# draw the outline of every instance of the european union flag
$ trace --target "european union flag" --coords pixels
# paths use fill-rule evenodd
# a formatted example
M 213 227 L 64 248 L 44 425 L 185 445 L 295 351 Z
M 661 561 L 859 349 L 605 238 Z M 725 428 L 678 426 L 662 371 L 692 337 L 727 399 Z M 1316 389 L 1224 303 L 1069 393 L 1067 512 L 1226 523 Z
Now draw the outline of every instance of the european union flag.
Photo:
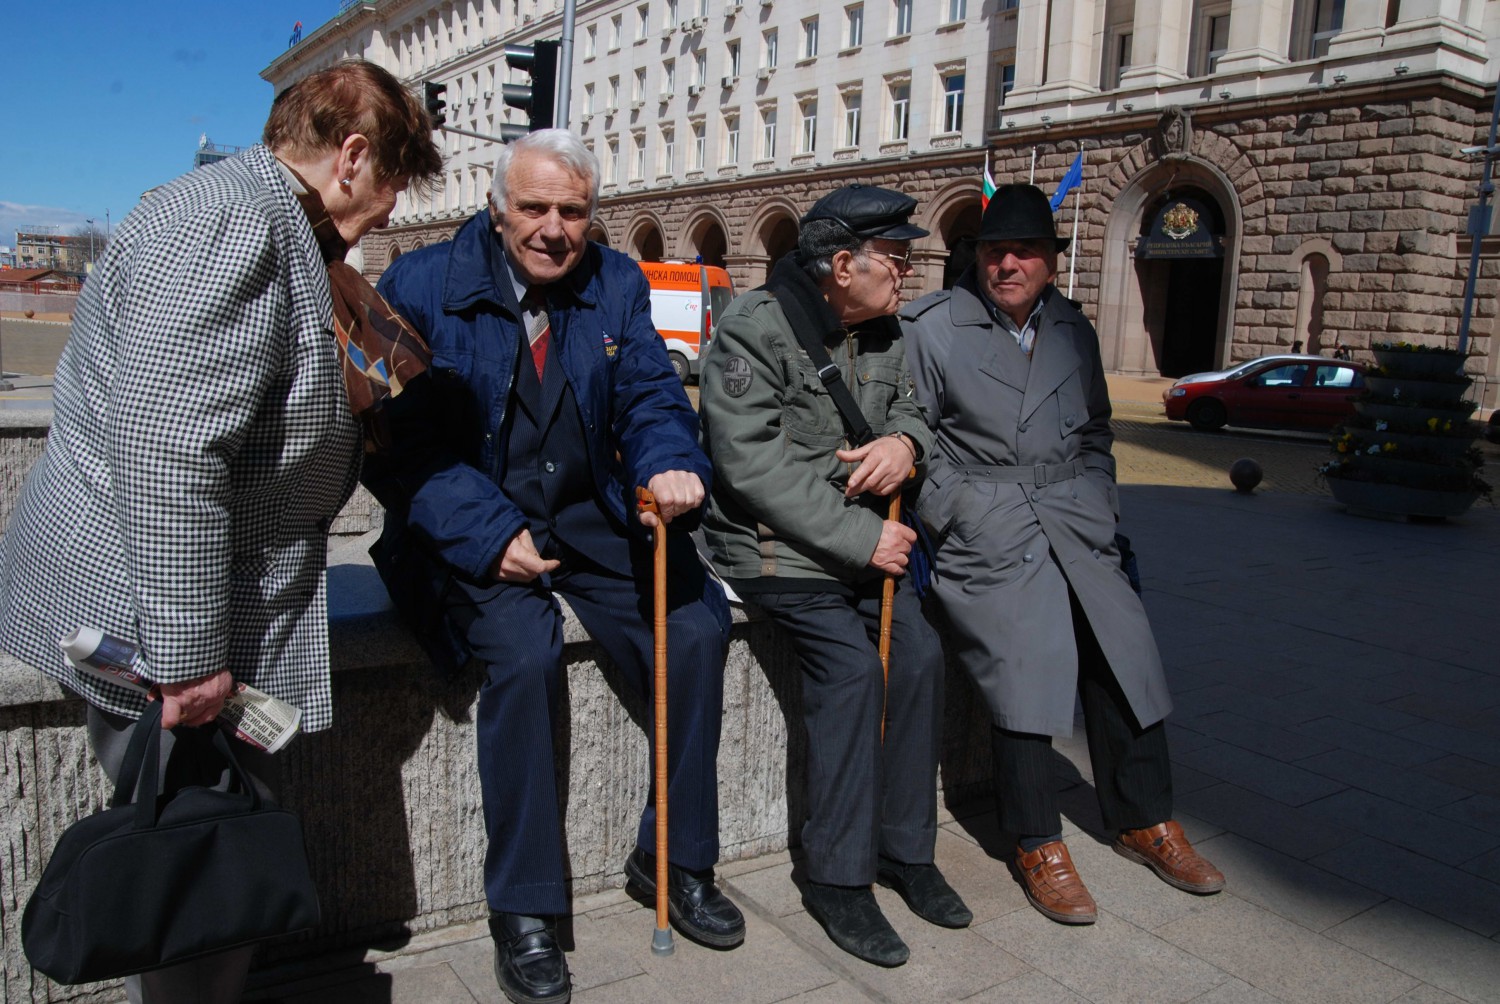
M 1060 183 L 1050 202 L 1051 208 L 1054 213 L 1062 205 L 1070 191 L 1081 183 L 1082 177 L 1082 152 L 1080 151 Z

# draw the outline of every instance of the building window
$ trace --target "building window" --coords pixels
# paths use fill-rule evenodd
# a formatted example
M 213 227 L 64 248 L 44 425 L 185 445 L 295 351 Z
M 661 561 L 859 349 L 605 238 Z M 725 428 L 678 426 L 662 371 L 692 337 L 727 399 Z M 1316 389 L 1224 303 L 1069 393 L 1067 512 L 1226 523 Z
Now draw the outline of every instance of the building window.
M 674 29 L 678 26 L 678 0 L 666 0 L 664 19 L 663 27 L 669 30 Z
M 896 37 L 910 35 L 912 30 L 912 14 L 913 4 L 912 0 L 894 0 L 894 13 L 891 36 Z
M 585 85 L 584 94 L 584 106 L 583 110 L 586 115 L 592 115 L 595 111 L 595 88 L 594 84 L 590 83 Z
M 863 4 L 856 4 L 845 9 L 846 21 L 845 48 L 851 49 L 861 47 L 863 39 L 864 13 Z
M 724 116 L 724 142 L 722 162 L 727 165 L 737 165 L 740 158 L 740 117 L 736 114 Z
M 638 103 L 644 101 L 646 86 L 646 68 L 640 68 L 635 71 L 632 90 L 632 101 Z
M 621 47 L 622 31 L 622 15 L 613 15 L 610 23 L 609 42 L 609 51 L 616 51 Z
M 816 143 L 818 104 L 816 99 L 802 101 L 800 108 L 801 122 L 799 153 L 813 153 L 816 148 Z
M 620 145 L 618 139 L 609 139 L 607 147 L 608 153 L 605 165 L 605 184 L 615 184 L 619 181 L 620 161 Z
M 644 134 L 632 135 L 632 159 L 630 180 L 640 180 L 644 178 L 645 155 L 645 145 Z
M 862 94 L 858 91 L 852 91 L 844 95 L 844 147 L 856 147 L 860 144 L 861 128 Z
M 994 103 L 995 111 L 992 128 L 999 128 L 1003 126 L 1004 108 L 1008 95 L 1015 86 L 1015 66 L 1012 62 L 996 65 L 994 76 L 995 88 L 995 96 Z
M 737 79 L 741 72 L 741 42 L 737 39 L 727 42 L 727 55 L 728 75 Z
M 620 79 L 618 75 L 609 77 L 608 83 L 608 103 L 606 107 L 606 111 L 612 113 L 618 110 L 620 102 Z
M 597 25 L 590 25 L 586 28 L 585 37 L 585 58 L 594 58 L 597 54 Z
M 708 74 L 706 53 L 700 51 L 695 53 L 694 62 L 694 76 L 693 83 L 701 88 L 706 84 Z
M 666 59 L 663 63 L 663 69 L 661 95 L 664 99 L 670 97 L 675 93 L 675 59 Z
M 660 176 L 671 176 L 675 170 L 675 131 L 673 127 L 668 126 L 661 129 Z
M 910 119 L 910 85 L 905 83 L 890 85 L 891 114 L 888 138 L 893 141 L 904 141 L 908 139 Z
M 1310 51 L 1307 58 L 1323 58 L 1328 54 L 1329 43 L 1342 29 L 1345 5 L 1344 0 L 1312 0 Z
M 966 17 L 966 0 L 947 0 L 947 23 L 962 22 Z
M 1116 31 L 1107 50 L 1109 58 L 1101 79 L 1101 88 L 1106 89 L 1119 88 L 1123 73 L 1131 66 L 1131 59 L 1133 35 L 1128 31 Z
M 635 40 L 638 42 L 644 41 L 648 36 L 649 32 L 649 5 L 642 5 L 637 8 L 637 20 Z
M 707 18 L 709 15 L 709 0 L 697 0 L 696 12 L 696 16 L 702 18 Z
M 819 26 L 819 18 L 815 16 L 802 21 L 802 58 L 807 59 L 816 57 L 818 50 Z
M 943 79 L 943 88 L 944 92 L 942 122 L 944 132 L 957 132 L 962 131 L 965 82 L 965 75 L 961 73 L 947 75 Z
M 777 29 L 770 29 L 763 34 L 763 52 L 762 67 L 770 69 L 776 68 L 778 59 L 779 38 Z
M 776 138 L 777 112 L 775 106 L 769 106 L 761 110 L 761 141 L 759 155 L 759 159 L 770 160 L 776 156 Z
M 1206 17 L 1206 60 L 1205 71 L 1208 76 L 1217 72 L 1217 63 L 1228 49 L 1230 18 L 1227 8 L 1224 13 Z
M 706 131 L 704 123 L 698 122 L 691 125 L 693 140 L 690 169 L 700 171 L 704 169 L 706 152 Z

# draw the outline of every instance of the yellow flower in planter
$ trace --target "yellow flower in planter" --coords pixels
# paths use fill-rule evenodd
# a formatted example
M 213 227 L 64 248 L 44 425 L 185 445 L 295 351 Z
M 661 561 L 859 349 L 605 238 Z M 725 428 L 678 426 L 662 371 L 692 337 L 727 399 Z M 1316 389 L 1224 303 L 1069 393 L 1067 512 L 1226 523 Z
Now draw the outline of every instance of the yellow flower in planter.
M 1397 449 L 1397 445 L 1392 442 L 1386 442 L 1382 448 L 1384 452 L 1392 452 Z

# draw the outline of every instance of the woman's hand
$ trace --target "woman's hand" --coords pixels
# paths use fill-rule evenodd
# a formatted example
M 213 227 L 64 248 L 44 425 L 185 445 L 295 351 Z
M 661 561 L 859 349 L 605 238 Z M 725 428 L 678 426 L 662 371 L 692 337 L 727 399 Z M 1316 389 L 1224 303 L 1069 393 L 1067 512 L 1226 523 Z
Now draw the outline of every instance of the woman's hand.
M 160 684 L 157 689 L 163 702 L 162 729 L 170 729 L 178 725 L 198 726 L 210 723 L 216 719 L 225 701 L 234 691 L 234 681 L 228 669 L 186 682 Z

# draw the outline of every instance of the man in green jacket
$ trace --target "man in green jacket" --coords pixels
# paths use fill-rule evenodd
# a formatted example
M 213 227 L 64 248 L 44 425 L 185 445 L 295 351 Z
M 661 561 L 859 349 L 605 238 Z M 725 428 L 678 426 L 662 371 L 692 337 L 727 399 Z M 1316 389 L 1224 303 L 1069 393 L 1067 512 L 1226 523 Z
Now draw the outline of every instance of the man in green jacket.
M 731 303 L 703 360 L 700 407 L 705 443 L 717 473 L 704 529 L 715 566 L 740 595 L 754 602 L 790 634 L 803 671 L 804 720 L 808 732 L 807 817 L 801 832 L 809 879 L 803 901 L 839 948 L 885 967 L 904 964 L 910 952 L 881 912 L 870 888 L 875 879 L 895 889 L 918 915 L 937 925 L 963 928 L 972 916 L 933 863 L 936 828 L 935 778 L 941 729 L 943 665 L 941 649 L 904 574 L 916 534 L 888 516 L 890 499 L 930 450 L 931 436 L 914 401 L 896 319 L 912 241 L 929 233 L 909 222 L 916 201 L 887 189 L 850 184 L 820 199 L 802 220 L 797 250 L 776 264 L 766 285 Z M 877 649 L 883 580 L 895 577 L 888 694 Z M 845 415 L 834 398 L 846 390 Z

